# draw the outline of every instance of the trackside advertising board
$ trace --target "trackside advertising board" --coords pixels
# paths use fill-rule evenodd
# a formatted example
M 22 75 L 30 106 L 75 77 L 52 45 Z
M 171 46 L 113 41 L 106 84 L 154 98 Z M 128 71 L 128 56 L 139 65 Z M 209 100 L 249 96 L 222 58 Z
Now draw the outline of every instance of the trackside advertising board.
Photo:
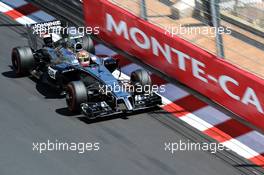
M 105 0 L 84 0 L 84 8 L 86 24 L 92 27 L 100 27 L 99 37 L 106 42 L 128 53 L 141 59 L 144 63 L 148 64 L 172 78 L 176 79 L 237 114 L 247 121 L 264 131 L 264 81 L 252 74 L 240 69 L 208 52 L 180 38 L 170 35 L 166 35 L 164 30 L 148 22 L 141 19 L 121 8 Z

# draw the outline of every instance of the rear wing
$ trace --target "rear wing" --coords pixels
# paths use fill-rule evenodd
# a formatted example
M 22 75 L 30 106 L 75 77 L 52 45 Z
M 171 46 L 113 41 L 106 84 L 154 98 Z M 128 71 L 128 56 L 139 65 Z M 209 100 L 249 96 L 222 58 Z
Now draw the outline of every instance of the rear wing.
M 54 21 L 41 22 L 39 23 L 31 24 L 30 27 L 33 32 L 33 34 L 36 34 L 40 36 L 43 34 L 55 34 L 60 35 L 58 34 L 65 33 L 61 31 L 66 27 L 67 27 L 67 23 L 64 22 L 59 20 L 56 20 Z
M 38 48 L 37 41 L 37 36 L 41 38 L 43 38 L 44 35 L 52 35 L 53 40 L 56 41 L 60 39 L 61 38 L 67 37 L 68 36 L 64 36 L 68 33 L 64 31 L 67 27 L 69 25 L 65 22 L 60 20 L 53 20 L 55 21 L 50 21 L 37 23 L 26 25 L 27 29 L 28 41 L 29 46 L 33 49 L 35 50 Z

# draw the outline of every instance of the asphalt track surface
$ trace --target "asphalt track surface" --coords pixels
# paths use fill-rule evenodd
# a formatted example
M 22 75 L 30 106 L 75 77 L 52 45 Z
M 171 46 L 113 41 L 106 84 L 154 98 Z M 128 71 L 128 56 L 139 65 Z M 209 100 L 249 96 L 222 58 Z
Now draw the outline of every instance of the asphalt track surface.
M 207 140 L 205 136 L 183 123 L 164 111 L 159 109 L 141 114 L 132 115 L 127 117 L 123 117 L 119 116 L 105 120 L 90 122 L 79 116 L 74 116 L 67 112 L 65 100 L 53 93 L 49 93 L 45 88 L 37 84 L 30 78 L 17 78 L 12 71 L 10 57 L 12 47 L 27 45 L 27 41 L 21 27 L 7 26 L 1 24 L 0 31 L 0 72 L 0 116 L 1 120 L 0 125 L 0 175 L 29 175 L 33 174 L 42 175 L 53 174 L 76 175 L 85 175 L 90 174 L 97 175 L 101 174 L 116 175 L 149 174 L 156 175 L 165 174 L 177 174 L 187 175 L 191 174 L 200 175 L 239 175 L 245 170 L 240 158 L 233 157 L 233 162 L 226 157 L 230 157 L 229 153 L 224 153 L 221 155 L 200 151 L 179 151 L 173 154 L 164 151 L 164 142 L 179 142 L 179 140 L 191 140 L 202 141 Z M 46 142 L 48 139 L 52 141 L 57 140 L 63 142 L 100 142 L 100 150 L 80 154 L 76 152 L 68 151 L 61 151 L 45 152 L 41 154 L 32 150 L 32 142 Z M 0 24 L 15 23 L 1 14 L 0 17 Z M 241 162 L 236 163 L 236 159 Z

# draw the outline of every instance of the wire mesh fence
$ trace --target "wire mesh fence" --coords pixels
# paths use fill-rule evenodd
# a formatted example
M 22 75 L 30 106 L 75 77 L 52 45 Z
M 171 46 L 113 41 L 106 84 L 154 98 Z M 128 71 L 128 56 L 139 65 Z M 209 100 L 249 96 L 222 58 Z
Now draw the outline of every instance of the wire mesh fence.
M 142 8 L 142 0 L 109 0 L 113 3 L 127 10 L 135 15 L 140 16 L 142 15 L 142 10 L 145 10 L 146 20 L 164 29 L 168 33 L 182 38 L 216 55 L 217 54 L 216 39 L 216 35 L 220 28 L 215 28 L 212 24 L 212 16 L 209 0 L 144 0 L 144 8 Z M 217 0 L 221 15 L 216 17 L 219 20 L 222 33 L 223 42 L 217 44 L 222 46 L 224 50 L 226 60 L 263 78 L 264 78 L 264 38 L 222 19 L 222 14 L 231 15 L 232 20 L 237 21 L 244 20 L 251 24 L 251 27 L 256 24 L 258 28 L 263 29 L 261 21 L 263 20 L 262 15 L 264 15 L 263 2 L 262 0 Z M 252 7 L 260 8 L 260 15 L 257 15 L 256 10 L 252 11 Z M 176 11 L 178 7 L 180 10 Z M 250 16 L 249 13 L 253 13 Z

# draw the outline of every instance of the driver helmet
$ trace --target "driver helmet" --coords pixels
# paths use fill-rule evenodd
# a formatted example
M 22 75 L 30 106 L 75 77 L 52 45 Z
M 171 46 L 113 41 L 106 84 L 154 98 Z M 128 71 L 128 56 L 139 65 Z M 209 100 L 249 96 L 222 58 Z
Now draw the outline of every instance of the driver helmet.
M 53 47 L 53 43 L 52 36 L 53 35 L 45 33 L 43 34 L 42 35 L 44 43 L 45 46 L 49 47 Z
M 89 52 L 86 51 L 86 50 L 82 50 L 77 53 L 77 58 L 79 62 L 82 66 L 86 66 L 85 67 L 90 65 L 90 56 Z

